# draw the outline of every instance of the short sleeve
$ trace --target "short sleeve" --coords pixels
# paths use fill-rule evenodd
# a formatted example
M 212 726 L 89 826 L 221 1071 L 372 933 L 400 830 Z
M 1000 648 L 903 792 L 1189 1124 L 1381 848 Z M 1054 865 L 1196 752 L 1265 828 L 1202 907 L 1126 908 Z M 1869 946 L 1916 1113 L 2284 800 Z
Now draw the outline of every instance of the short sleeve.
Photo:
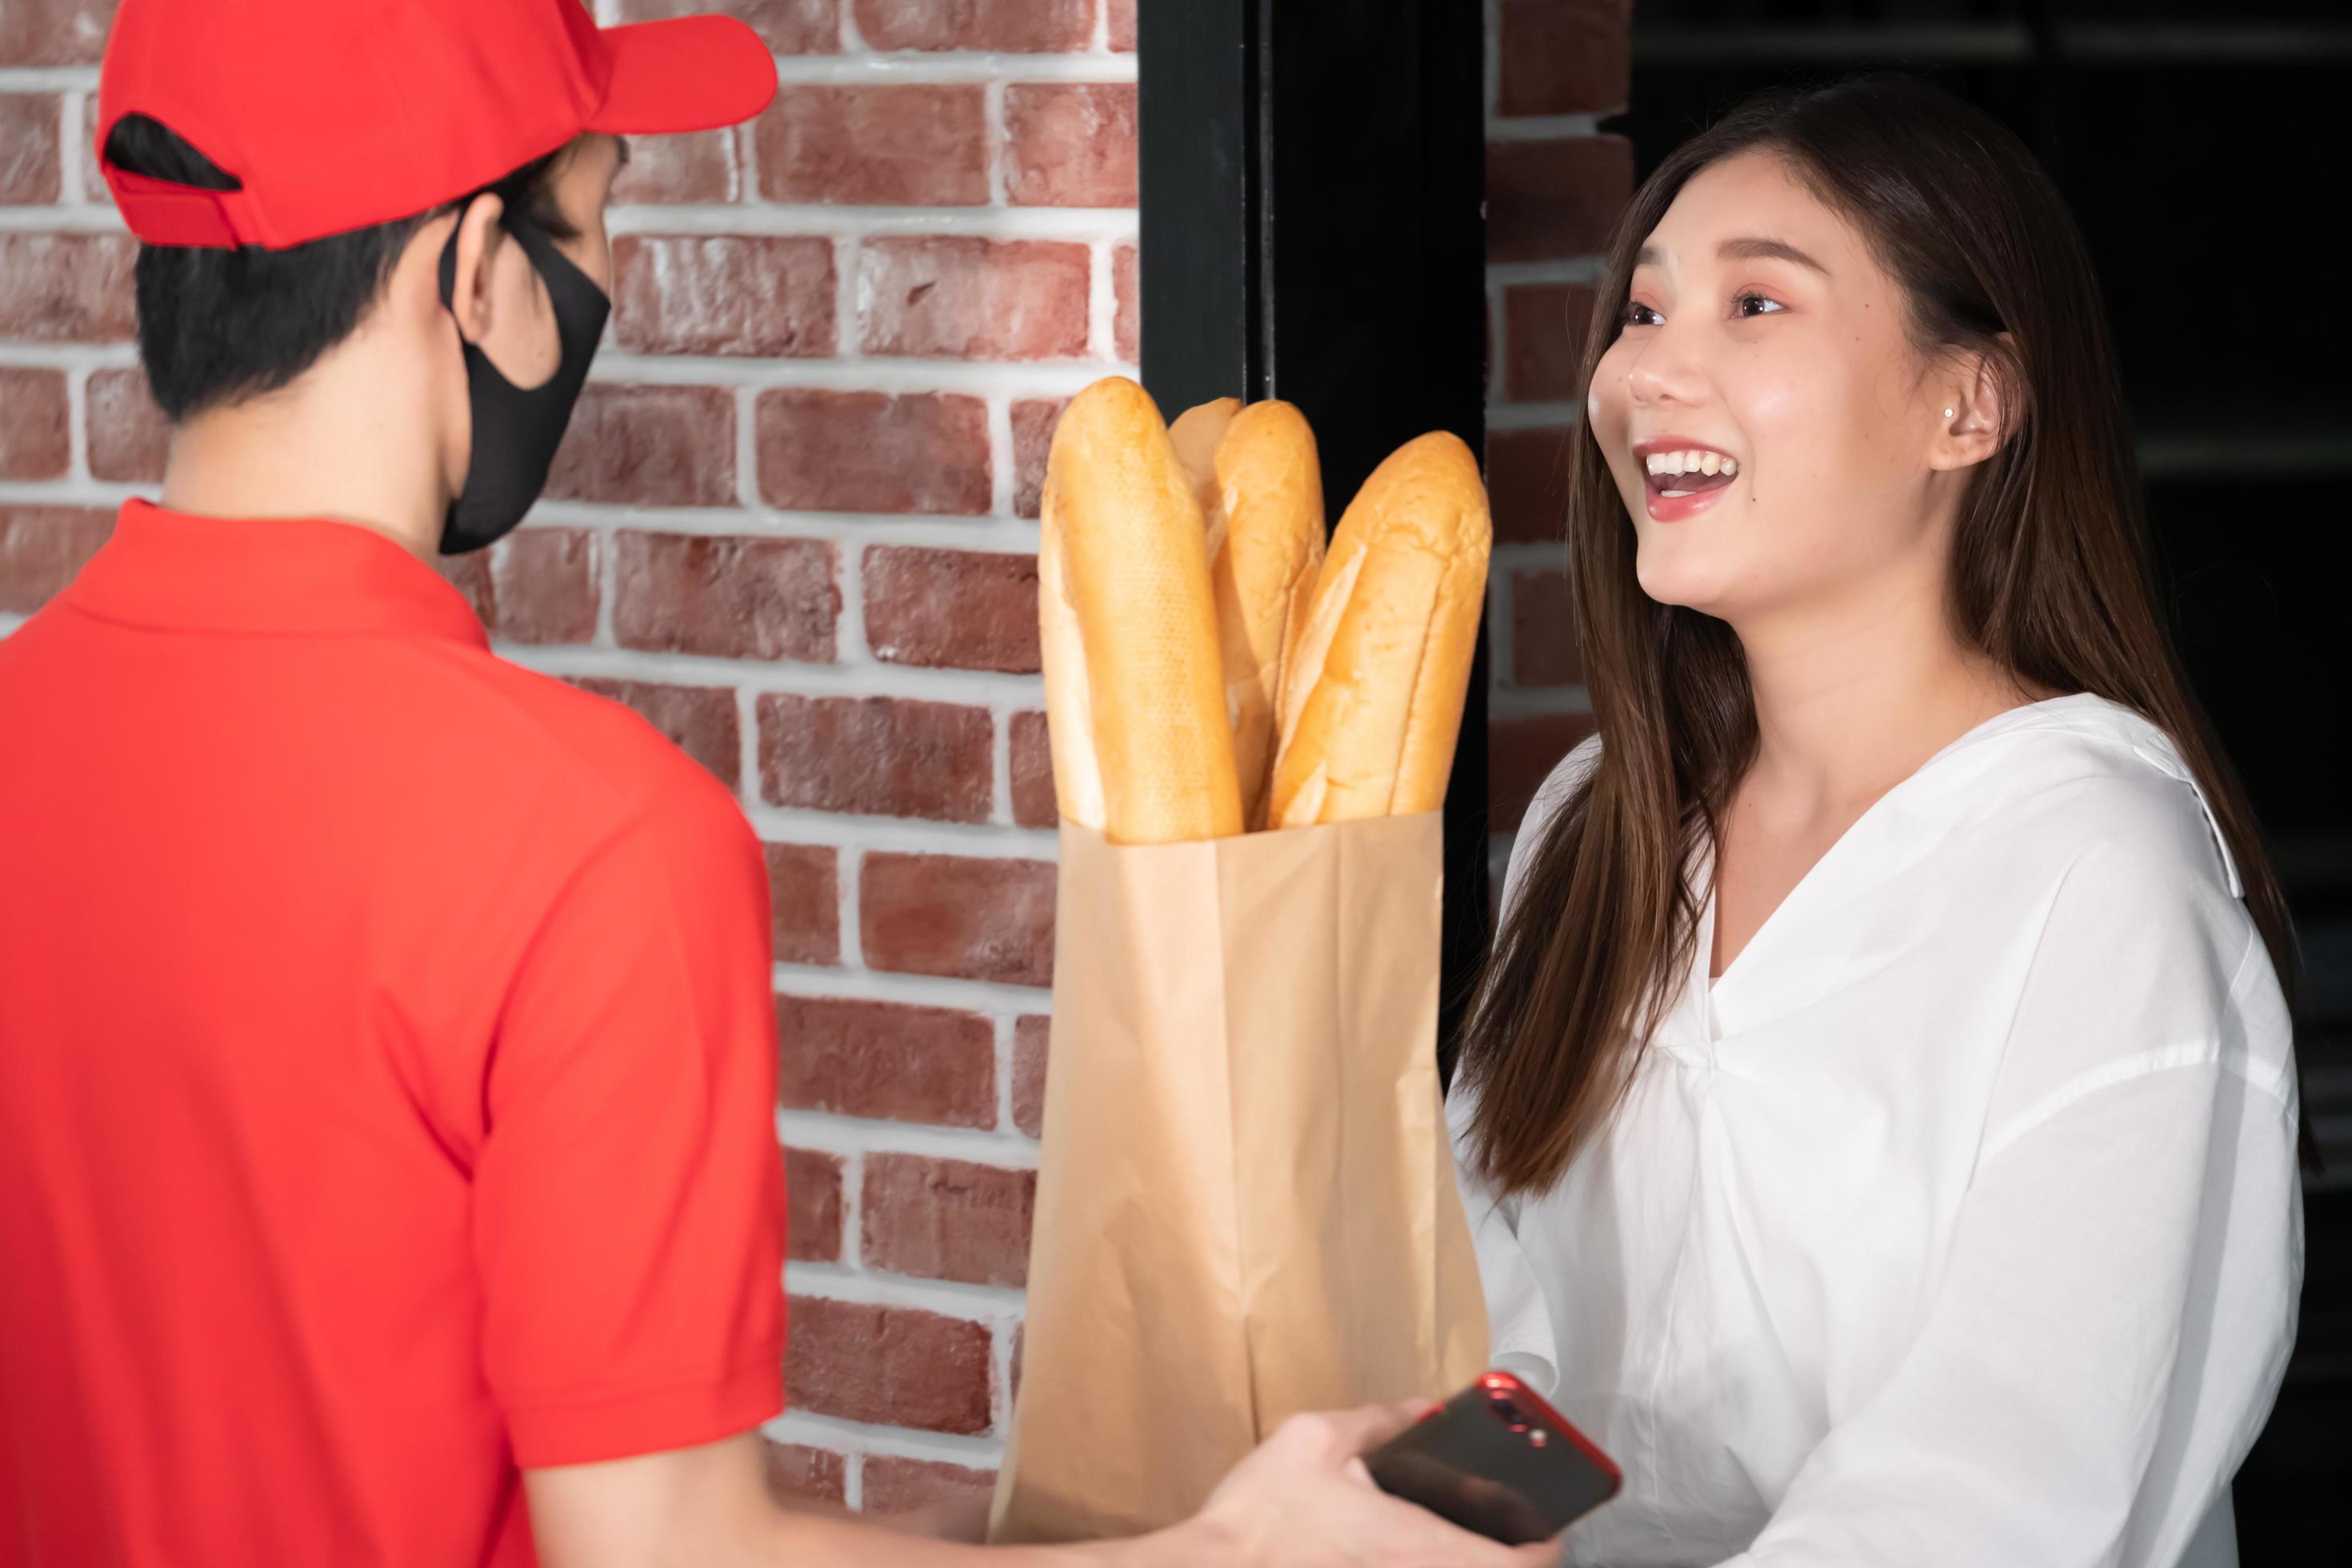
M 556 900 L 527 954 L 501 1016 L 486 1082 L 488 1131 L 475 1173 L 474 1242 L 481 1287 L 484 1374 L 508 1421 L 518 1465 L 532 1468 L 615 1458 L 716 1440 L 751 1428 L 782 1409 L 783 1186 L 774 1121 L 776 1061 L 766 878 L 759 846 L 731 801 L 714 788 L 681 790 L 637 814 L 598 846 Z

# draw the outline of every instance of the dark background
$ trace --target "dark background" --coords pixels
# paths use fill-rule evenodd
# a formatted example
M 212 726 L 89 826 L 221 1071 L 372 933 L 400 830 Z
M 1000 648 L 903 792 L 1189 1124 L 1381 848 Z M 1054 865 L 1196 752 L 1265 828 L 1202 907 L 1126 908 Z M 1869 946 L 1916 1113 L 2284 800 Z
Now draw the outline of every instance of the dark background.
M 2352 88 L 2352 5 L 2342 0 L 1635 0 L 1631 112 L 1603 124 L 1633 139 L 1638 180 L 1719 108 L 1765 85 L 1887 65 L 1935 79 L 1994 114 L 2026 140 L 2056 179 L 2084 231 L 2102 280 L 2134 414 L 2163 592 L 2193 680 L 2252 795 L 2297 916 L 2307 960 L 2298 1041 L 2311 1119 L 2329 1168 L 2305 1181 L 2308 1268 L 2298 1345 L 2274 1414 L 2236 1485 L 2239 1539 L 2246 1568 L 2352 1561 L 2336 1506 L 2352 1487 L 2352 793 L 2334 755 L 2351 715 L 2352 637 L 2343 536 L 2352 513 L 2352 287 L 2332 211 L 2344 199 Z

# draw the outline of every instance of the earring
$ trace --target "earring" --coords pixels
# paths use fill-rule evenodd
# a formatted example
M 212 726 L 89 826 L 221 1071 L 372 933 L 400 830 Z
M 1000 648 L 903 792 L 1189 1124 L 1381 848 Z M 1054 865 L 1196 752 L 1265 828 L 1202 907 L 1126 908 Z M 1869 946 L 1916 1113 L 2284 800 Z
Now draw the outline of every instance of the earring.
M 1949 418 L 1955 416 L 1955 410 L 1951 408 L 1948 408 L 1943 411 L 1946 417 Z

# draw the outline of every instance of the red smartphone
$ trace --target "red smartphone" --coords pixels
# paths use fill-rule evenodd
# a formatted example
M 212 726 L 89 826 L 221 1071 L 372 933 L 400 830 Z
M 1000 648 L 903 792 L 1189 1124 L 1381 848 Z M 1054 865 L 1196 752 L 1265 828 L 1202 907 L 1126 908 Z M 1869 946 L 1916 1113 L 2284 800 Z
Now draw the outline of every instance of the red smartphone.
M 1423 1506 L 1466 1530 L 1513 1546 L 1549 1539 L 1619 1491 L 1622 1477 L 1615 1464 L 1515 1375 L 1492 1371 L 1412 1427 L 1365 1457 L 1372 1479 L 1383 1490 Z

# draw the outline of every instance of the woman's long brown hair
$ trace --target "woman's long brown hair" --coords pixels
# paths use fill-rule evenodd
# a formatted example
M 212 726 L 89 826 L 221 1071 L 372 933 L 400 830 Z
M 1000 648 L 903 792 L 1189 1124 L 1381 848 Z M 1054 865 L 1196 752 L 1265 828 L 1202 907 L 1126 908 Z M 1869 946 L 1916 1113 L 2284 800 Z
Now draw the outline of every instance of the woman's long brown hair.
M 1986 354 L 2007 385 L 2004 440 L 1972 478 L 1958 522 L 1949 576 L 1949 615 L 1965 638 L 2028 683 L 2063 692 L 2094 692 L 2137 711 L 2168 733 L 2210 804 L 2283 985 L 2296 973 L 2290 915 L 2243 793 L 2189 687 L 2155 600 L 2137 459 L 2097 283 L 2080 233 L 2045 174 L 2017 138 L 1979 110 L 1914 78 L 1877 75 L 1753 98 L 1673 153 L 1639 190 L 1615 232 L 1579 377 L 1588 388 L 1625 307 L 1636 251 L 1695 173 L 1751 151 L 1780 156 L 1818 197 L 1853 224 L 1908 298 L 1912 342 L 1922 355 Z M 1700 896 L 1685 874 L 1757 752 L 1757 721 L 1741 645 L 1723 621 L 1649 599 L 1636 584 L 1633 529 L 1587 421 L 1573 435 L 1567 510 L 1568 580 L 1601 747 L 1599 762 L 1531 849 L 1460 1036 L 1459 1074 L 1477 1096 L 1470 1143 L 1481 1174 L 1505 1193 L 1548 1189 L 1616 1110 L 1642 1047 L 1694 961 Z

